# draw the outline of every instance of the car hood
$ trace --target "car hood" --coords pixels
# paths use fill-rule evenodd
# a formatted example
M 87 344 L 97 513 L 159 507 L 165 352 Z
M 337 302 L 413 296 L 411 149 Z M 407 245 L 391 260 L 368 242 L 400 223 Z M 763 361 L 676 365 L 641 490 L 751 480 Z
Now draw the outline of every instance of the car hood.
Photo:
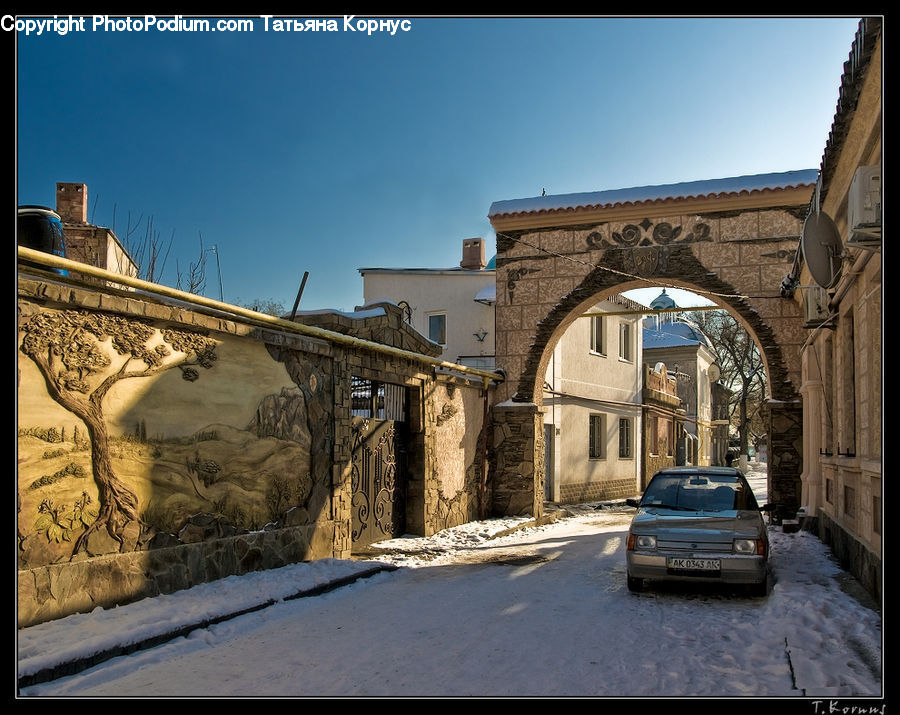
M 756 538 L 765 536 L 765 526 L 758 512 L 733 510 L 714 512 L 697 511 L 687 512 L 676 511 L 660 508 L 640 508 L 632 521 L 631 530 L 635 533 L 652 533 L 660 535 L 666 532 L 677 532 L 682 535 L 692 534 L 691 539 L 699 541 L 714 540 L 721 535 L 735 535 Z

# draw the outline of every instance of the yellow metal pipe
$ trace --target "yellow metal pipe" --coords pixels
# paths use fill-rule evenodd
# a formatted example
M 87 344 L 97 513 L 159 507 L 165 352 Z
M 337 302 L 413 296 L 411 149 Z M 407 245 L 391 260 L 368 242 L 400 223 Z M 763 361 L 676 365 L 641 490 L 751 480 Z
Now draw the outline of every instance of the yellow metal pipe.
M 429 365 L 476 376 L 499 383 L 504 379 L 499 373 L 487 372 L 413 352 L 350 336 L 340 333 L 279 318 L 140 279 L 117 273 L 18 245 L 18 257 L 33 262 L 75 272 L 190 303 L 240 316 L 258 324 L 328 341 L 345 346 L 368 350 L 406 359 Z

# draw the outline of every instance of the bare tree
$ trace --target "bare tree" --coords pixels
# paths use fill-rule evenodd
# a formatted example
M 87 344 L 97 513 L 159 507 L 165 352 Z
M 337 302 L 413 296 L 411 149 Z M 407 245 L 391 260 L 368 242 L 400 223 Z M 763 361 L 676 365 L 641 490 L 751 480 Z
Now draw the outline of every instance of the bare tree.
M 276 317 L 282 318 L 287 312 L 284 304 L 273 299 L 255 299 L 248 303 L 242 303 L 239 297 L 237 303 L 244 308 Z
M 695 319 L 698 325 L 711 341 L 721 373 L 720 382 L 733 392 L 729 407 L 729 416 L 738 433 L 741 454 L 747 454 L 749 443 L 763 434 L 765 430 L 762 417 L 762 408 L 765 399 L 766 379 L 763 359 L 755 342 L 743 326 L 728 311 L 716 311 L 701 312 Z
M 206 284 L 206 251 L 203 246 L 202 234 L 199 234 L 199 254 L 196 260 L 189 263 L 189 270 L 187 276 L 183 276 L 176 260 L 176 288 L 192 294 L 201 294 L 204 289 Z
M 131 211 L 128 211 L 125 232 L 121 241 L 139 269 L 138 277 L 149 282 L 160 282 L 174 241 L 175 233 L 174 228 L 167 242 L 162 239 L 160 232 L 156 229 L 154 217 L 141 215 L 133 221 Z M 113 232 L 116 232 L 116 220 L 117 206 L 113 207 Z

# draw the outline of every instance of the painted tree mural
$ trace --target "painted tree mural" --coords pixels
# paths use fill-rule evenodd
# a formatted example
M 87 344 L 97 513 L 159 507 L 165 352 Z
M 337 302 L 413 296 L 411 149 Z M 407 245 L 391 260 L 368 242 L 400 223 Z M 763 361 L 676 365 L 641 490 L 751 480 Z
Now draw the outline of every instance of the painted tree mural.
M 100 505 L 98 517 L 77 537 L 72 553 L 73 557 L 84 548 L 90 535 L 102 528 L 124 548 L 124 528 L 132 521 L 140 522 L 137 496 L 115 474 L 111 459 L 108 429 L 103 412 L 103 400 L 113 385 L 123 380 L 152 377 L 173 369 L 179 369 L 185 381 L 193 382 L 199 378 L 199 368 L 211 368 L 216 361 L 215 341 L 199 333 L 173 328 L 158 329 L 148 322 L 117 316 L 81 311 L 40 313 L 25 324 L 22 350 L 38 367 L 54 400 L 83 421 L 90 437 L 93 477 L 98 489 Z

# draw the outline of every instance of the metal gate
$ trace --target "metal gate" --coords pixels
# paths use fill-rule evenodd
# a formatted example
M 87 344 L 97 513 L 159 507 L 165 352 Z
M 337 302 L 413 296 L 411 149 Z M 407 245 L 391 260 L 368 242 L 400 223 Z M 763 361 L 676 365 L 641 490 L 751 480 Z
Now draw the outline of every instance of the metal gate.
M 352 517 L 352 541 L 354 549 L 360 549 L 372 543 L 402 535 L 405 529 L 406 465 L 405 391 L 402 387 L 363 380 L 353 380 L 352 453 L 351 457 Z

